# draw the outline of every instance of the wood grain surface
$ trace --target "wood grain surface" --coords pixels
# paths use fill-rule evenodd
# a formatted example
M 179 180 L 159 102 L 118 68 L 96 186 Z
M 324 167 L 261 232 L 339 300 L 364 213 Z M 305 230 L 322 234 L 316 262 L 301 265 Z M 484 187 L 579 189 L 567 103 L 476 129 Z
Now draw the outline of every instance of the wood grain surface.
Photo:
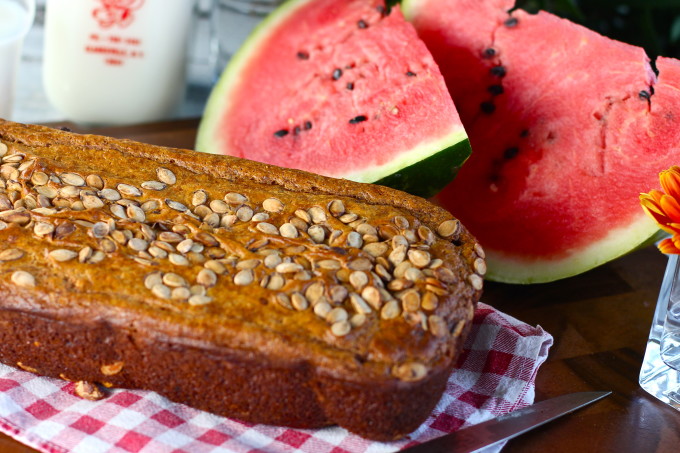
M 536 383 L 536 401 L 571 392 L 598 390 L 612 390 L 613 394 L 603 400 L 524 435 L 510 442 L 503 452 L 612 452 L 627 453 L 680 452 L 680 413 L 656 400 L 638 386 L 638 377 L 660 286 L 667 259 L 652 246 L 630 254 L 582 275 L 552 283 L 526 286 L 486 283 L 483 301 L 529 324 L 540 325 L 554 337 L 555 341 L 547 361 L 539 370 Z M 85 128 L 66 123 L 57 124 L 52 126 L 65 126 L 77 132 L 94 133 L 181 148 L 193 148 L 198 120 L 180 120 L 168 122 L 127 127 Z M 0 452 L 25 453 L 35 451 L 0 433 Z

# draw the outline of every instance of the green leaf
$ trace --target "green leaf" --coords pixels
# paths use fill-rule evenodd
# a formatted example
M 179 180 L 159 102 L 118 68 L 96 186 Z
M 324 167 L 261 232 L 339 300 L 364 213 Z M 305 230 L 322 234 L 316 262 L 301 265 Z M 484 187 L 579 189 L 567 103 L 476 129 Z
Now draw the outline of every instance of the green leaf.
M 677 43 L 680 38 L 680 16 L 676 16 L 671 26 L 670 31 L 669 38 L 671 43 L 673 44 Z
M 594 7 L 598 6 L 615 7 L 626 5 L 632 8 L 649 9 L 657 9 L 680 8 L 680 0 L 628 0 L 624 1 L 620 0 L 587 0 L 588 5 Z
M 556 0 L 555 3 L 557 8 L 563 11 L 568 15 L 575 17 L 577 20 L 582 21 L 585 19 L 585 15 L 579 7 L 576 0 Z

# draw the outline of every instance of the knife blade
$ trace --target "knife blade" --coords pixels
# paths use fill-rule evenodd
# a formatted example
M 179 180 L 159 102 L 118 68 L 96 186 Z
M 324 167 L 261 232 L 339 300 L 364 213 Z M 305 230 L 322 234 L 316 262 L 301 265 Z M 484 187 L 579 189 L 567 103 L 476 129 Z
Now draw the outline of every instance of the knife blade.
M 463 429 L 458 431 L 426 442 L 403 451 L 409 453 L 467 453 L 511 439 L 542 425 L 608 396 L 612 392 L 578 392 L 555 397 Z

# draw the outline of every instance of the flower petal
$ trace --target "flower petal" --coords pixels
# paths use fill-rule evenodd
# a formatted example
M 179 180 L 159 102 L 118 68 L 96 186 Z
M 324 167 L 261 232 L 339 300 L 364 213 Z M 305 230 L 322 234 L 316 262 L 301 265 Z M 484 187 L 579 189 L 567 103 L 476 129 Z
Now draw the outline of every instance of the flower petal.
M 677 231 L 676 231 L 672 228 L 668 226 L 670 224 L 665 224 L 659 223 L 658 225 L 660 229 L 672 235 L 678 233 Z
M 652 193 L 648 194 L 642 193 L 639 197 L 642 207 L 648 210 L 661 215 L 665 215 L 663 211 L 659 205 L 659 202 L 654 197 Z M 654 216 L 650 213 L 649 215 Z M 659 198 L 660 201 L 661 194 Z
M 680 222 L 680 204 L 677 199 L 669 195 L 662 196 L 659 204 L 661 208 L 667 216 L 676 222 Z
M 675 223 L 674 220 L 668 217 L 663 210 L 656 201 L 651 198 L 642 197 L 648 194 L 641 194 L 640 198 L 641 206 L 646 214 L 649 216 L 666 231 L 672 234 L 674 232 L 666 230 L 664 226 L 668 224 Z
M 654 189 L 653 189 L 647 194 L 655 203 L 659 204 L 662 197 L 665 195 L 664 192 Z
M 669 169 L 662 171 L 659 176 L 660 182 L 663 189 L 666 194 L 671 196 L 677 199 L 680 199 L 680 167 L 674 166 Z
M 658 245 L 658 249 L 663 253 L 668 254 L 680 254 L 680 248 L 675 244 L 671 238 L 667 238 L 661 241 L 660 241 Z

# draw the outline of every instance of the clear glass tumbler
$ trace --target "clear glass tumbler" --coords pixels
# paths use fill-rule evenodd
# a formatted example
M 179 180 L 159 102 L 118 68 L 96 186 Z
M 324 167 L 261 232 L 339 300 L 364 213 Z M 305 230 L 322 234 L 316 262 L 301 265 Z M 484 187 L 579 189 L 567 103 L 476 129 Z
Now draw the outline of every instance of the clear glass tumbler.
M 680 268 L 678 256 L 673 254 L 669 259 L 661 288 L 639 378 L 639 382 L 642 388 L 655 397 L 676 409 L 680 411 Z

